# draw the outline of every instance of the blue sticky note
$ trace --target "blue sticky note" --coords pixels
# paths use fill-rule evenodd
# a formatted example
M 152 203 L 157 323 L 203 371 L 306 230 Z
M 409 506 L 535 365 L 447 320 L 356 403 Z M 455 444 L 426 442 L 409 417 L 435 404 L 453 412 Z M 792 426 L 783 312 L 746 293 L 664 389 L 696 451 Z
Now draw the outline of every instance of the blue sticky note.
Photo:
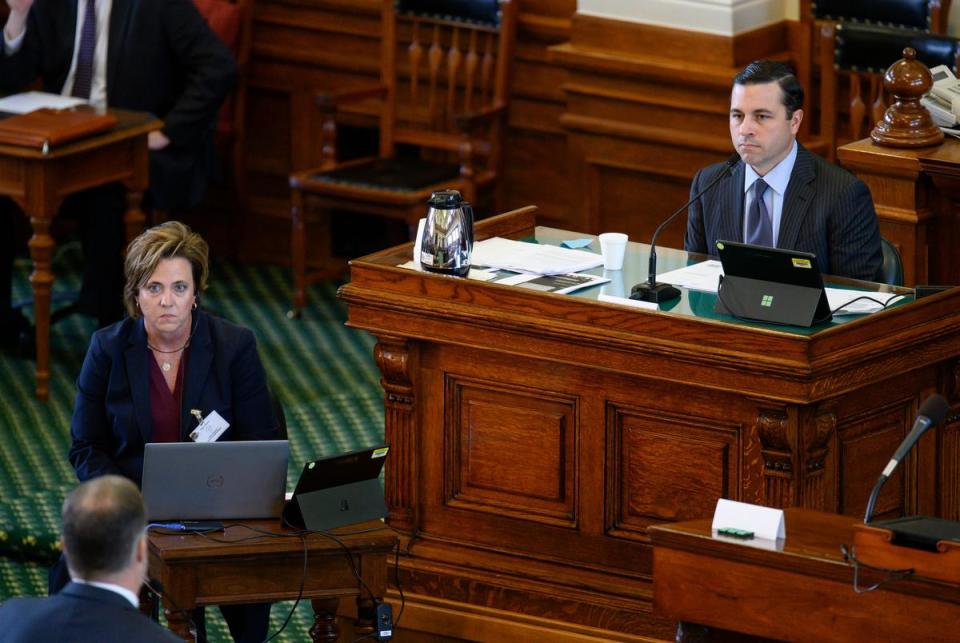
M 586 238 L 580 238 L 582 239 L 566 240 L 561 242 L 561 246 L 572 249 L 576 249 L 585 247 L 591 244 L 594 239 Z

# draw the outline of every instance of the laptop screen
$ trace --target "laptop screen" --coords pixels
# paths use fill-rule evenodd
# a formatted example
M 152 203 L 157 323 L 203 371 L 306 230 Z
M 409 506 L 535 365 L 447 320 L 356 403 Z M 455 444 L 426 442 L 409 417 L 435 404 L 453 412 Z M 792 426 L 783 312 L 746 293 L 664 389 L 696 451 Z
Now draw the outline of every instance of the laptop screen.
M 716 245 L 724 273 L 718 291 L 717 311 L 747 321 L 755 321 L 808 327 L 831 320 L 831 313 L 815 255 L 807 252 L 780 249 L 728 241 L 717 241 Z
M 149 521 L 166 520 L 225 520 L 275 518 L 281 514 L 285 494 L 289 448 L 287 440 L 267 441 L 237 441 L 198 443 L 149 443 L 145 445 L 142 484 L 142 491 Z

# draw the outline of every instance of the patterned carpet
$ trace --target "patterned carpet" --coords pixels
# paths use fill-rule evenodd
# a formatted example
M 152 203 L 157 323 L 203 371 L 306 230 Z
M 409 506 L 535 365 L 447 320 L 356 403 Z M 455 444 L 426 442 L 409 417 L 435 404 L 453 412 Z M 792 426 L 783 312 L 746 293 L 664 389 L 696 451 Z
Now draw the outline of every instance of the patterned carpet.
M 376 443 L 383 440 L 383 409 L 379 377 L 372 355 L 373 338 L 344 326 L 346 310 L 336 298 L 336 283 L 312 286 L 302 320 L 291 320 L 286 317 L 291 295 L 289 271 L 275 266 L 217 262 L 211 268 L 210 287 L 204 298 L 205 309 L 253 329 L 273 391 L 285 409 L 291 452 L 287 487 L 292 489 L 304 461 Z M 93 320 L 74 315 L 58 322 L 51 331 L 51 395 L 47 404 L 34 399 L 34 361 L 0 353 L 0 566 L 0 600 L 14 595 L 42 595 L 46 593 L 46 565 L 57 556 L 59 506 L 67 490 L 75 484 L 75 476 L 66 458 L 75 381 L 94 327 Z M 53 264 L 57 278 L 54 294 L 78 290 L 78 267 L 81 260 L 79 245 L 69 244 L 59 248 Z M 303 603 L 278 641 L 309 641 L 306 633 L 314 617 L 308 603 Z M 20 258 L 15 264 L 14 301 L 29 298 L 29 261 Z M 208 630 L 211 641 L 230 641 L 217 610 L 208 610 Z M 272 610 L 272 627 L 279 628 L 293 603 L 277 603 Z

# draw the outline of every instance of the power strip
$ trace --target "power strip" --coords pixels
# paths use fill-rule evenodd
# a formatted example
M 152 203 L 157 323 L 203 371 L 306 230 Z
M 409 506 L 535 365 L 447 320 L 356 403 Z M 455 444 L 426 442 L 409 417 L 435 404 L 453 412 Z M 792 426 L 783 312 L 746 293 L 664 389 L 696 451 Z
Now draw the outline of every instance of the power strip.
M 375 623 L 375 628 L 376 640 L 381 641 L 388 641 L 392 638 L 393 632 L 393 620 L 392 605 L 382 602 L 376 606 Z

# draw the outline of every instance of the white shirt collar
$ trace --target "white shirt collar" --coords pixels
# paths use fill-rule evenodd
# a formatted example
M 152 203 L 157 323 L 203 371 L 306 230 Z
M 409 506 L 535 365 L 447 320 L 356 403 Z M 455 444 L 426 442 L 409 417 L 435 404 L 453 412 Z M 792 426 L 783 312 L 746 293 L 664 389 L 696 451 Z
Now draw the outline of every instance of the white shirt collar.
M 135 609 L 139 609 L 139 600 L 138 596 L 127 588 L 114 584 L 95 581 L 89 581 L 76 578 L 71 578 L 74 583 L 93 586 L 116 593 L 125 598 Z
M 788 185 L 796 159 L 798 151 L 798 145 L 795 139 L 788 155 L 766 174 L 762 177 L 769 187 L 773 189 L 778 195 L 784 195 Z M 761 178 L 749 164 L 745 164 L 745 173 L 744 190 L 746 191 L 750 189 L 757 178 Z

